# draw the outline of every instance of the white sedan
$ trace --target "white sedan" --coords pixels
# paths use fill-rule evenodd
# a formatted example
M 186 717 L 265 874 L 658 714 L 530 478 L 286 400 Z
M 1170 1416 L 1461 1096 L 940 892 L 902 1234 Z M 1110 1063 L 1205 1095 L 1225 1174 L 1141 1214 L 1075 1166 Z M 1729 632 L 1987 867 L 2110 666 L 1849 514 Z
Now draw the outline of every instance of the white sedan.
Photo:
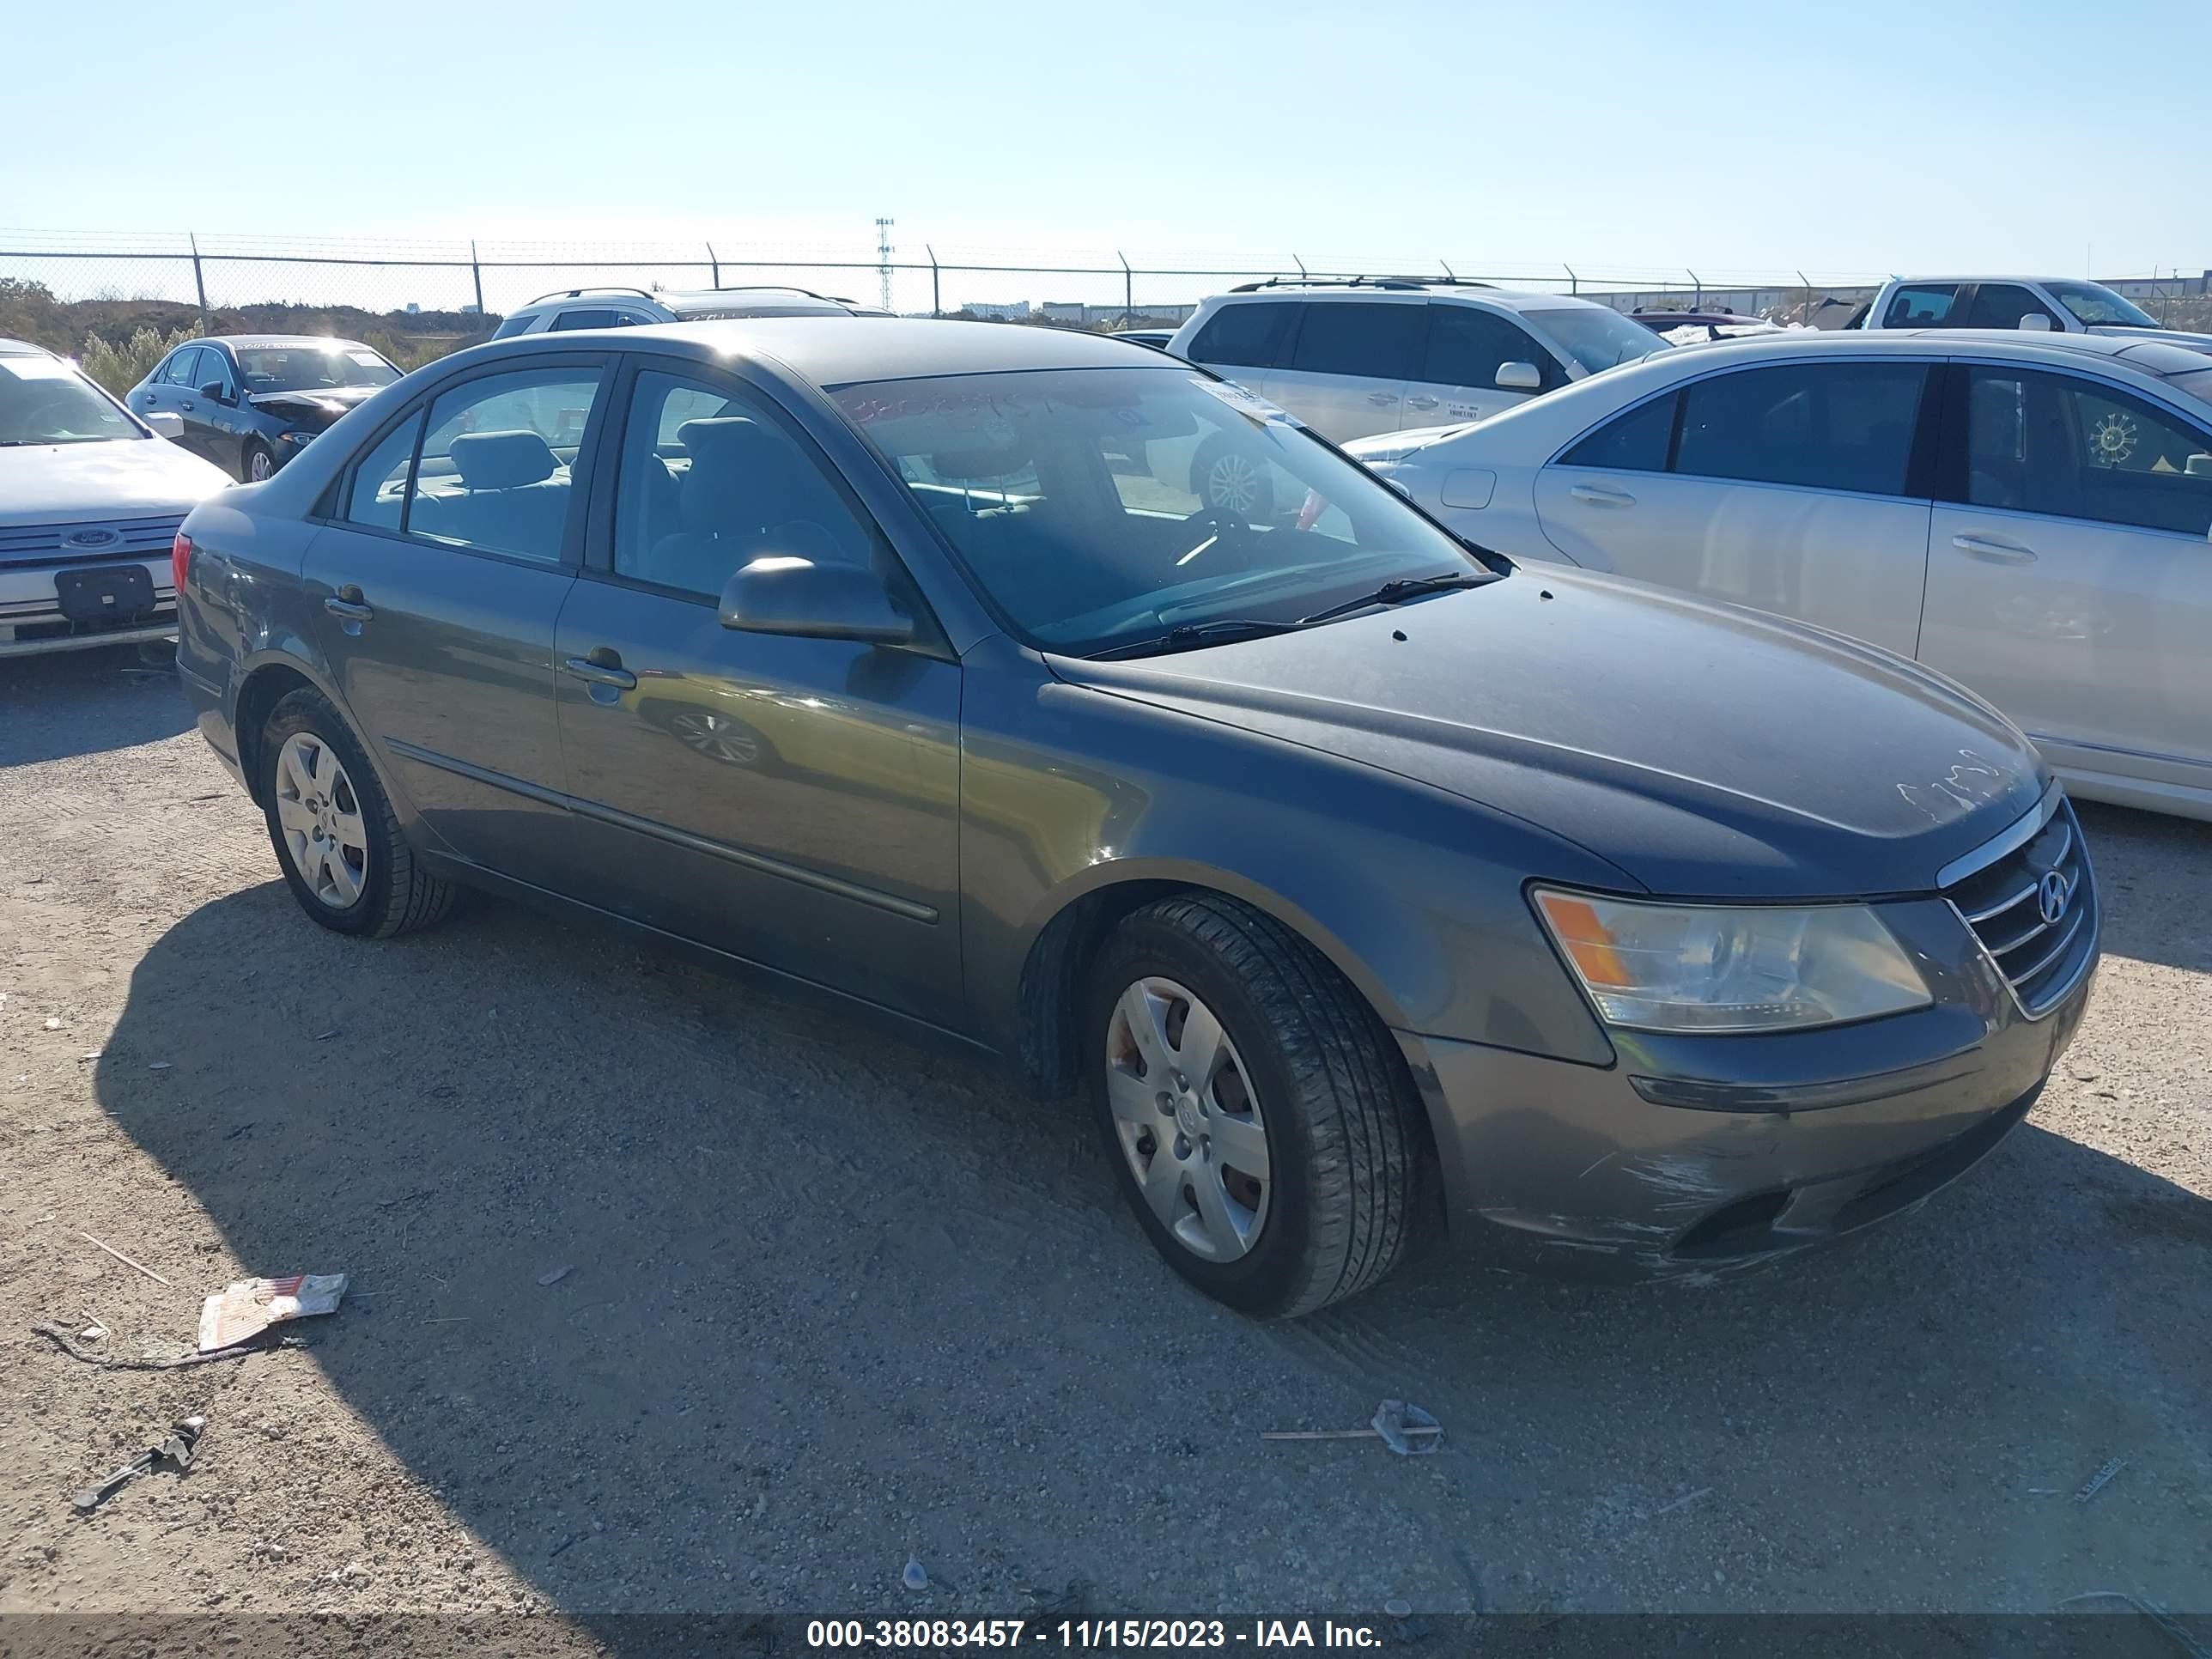
M 231 483 L 228 474 L 170 442 L 183 428 L 173 414 L 142 421 L 65 360 L 33 344 L 0 338 L 0 658 L 172 637 L 176 623 L 171 548 L 179 524 L 193 506 Z
M 1477 424 L 1380 435 L 1346 447 L 1463 537 L 1515 556 L 1586 566 L 1796 617 L 1913 658 L 1978 691 L 2029 733 L 2076 794 L 2212 819 L 2212 369 L 2203 355 L 2166 343 L 2085 335 L 1886 331 L 1875 333 L 1793 333 L 1672 353 L 1608 372 Z

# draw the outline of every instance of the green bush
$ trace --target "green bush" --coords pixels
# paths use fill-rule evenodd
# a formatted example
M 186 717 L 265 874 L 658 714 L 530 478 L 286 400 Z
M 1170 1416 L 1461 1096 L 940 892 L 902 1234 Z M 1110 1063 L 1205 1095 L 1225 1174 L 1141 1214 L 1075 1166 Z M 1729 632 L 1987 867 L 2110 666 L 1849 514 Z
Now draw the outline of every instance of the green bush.
M 119 398 L 140 381 L 172 348 L 196 336 L 197 331 L 182 327 L 167 335 L 150 326 L 140 326 L 119 345 L 112 345 L 95 333 L 87 333 L 79 354 L 80 367 L 96 382 Z

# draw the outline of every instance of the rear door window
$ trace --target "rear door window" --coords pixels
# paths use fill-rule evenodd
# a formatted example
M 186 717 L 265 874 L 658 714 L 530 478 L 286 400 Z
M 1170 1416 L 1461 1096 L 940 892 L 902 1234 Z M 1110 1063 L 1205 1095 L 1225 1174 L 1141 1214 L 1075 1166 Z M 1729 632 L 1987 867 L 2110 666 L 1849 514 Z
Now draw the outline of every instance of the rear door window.
M 197 346 L 189 346 L 179 350 L 170 359 L 161 377 L 161 383 L 190 387 L 196 386 L 199 383 L 192 377 L 204 349 Z
M 1561 456 L 1559 465 L 1614 470 L 1656 472 L 1667 471 L 1679 392 L 1661 396 L 1617 416 L 1585 436 Z
M 1888 495 L 1904 495 L 1919 406 L 1929 369 L 1923 362 L 1791 364 L 1747 369 L 1695 382 L 1683 389 L 1684 406 L 1673 471 L 1691 476 Z
M 549 326 L 549 331 L 557 331 L 605 328 L 614 325 L 616 313 L 610 307 L 567 309 L 557 313 Z
M 1247 301 L 1224 306 L 1200 330 L 1191 345 L 1190 361 L 1212 365 L 1267 368 L 1276 366 L 1297 307 L 1294 303 L 1279 301 Z
M 1337 374 L 1376 380 L 1401 380 L 1419 378 L 1429 306 L 1423 302 L 1362 300 L 1310 303 L 1288 368 L 1299 372 Z
M 1883 312 L 1881 327 L 1911 327 L 1942 325 L 1948 321 L 1960 289 L 1956 283 L 1910 285 L 1899 288 L 1892 295 Z
M 403 523 L 406 534 L 449 545 L 546 562 L 561 560 L 573 491 L 571 474 L 603 377 L 597 368 L 566 365 L 477 377 L 442 393 L 432 404 Z

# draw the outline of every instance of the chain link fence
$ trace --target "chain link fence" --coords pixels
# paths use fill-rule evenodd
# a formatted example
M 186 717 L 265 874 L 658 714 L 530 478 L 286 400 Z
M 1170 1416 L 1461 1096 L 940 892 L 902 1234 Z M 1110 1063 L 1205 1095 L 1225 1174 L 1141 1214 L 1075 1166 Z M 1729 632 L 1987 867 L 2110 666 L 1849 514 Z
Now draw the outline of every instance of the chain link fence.
M 1118 251 L 1078 254 L 905 246 L 889 253 L 854 247 L 763 247 L 710 241 L 610 246 L 257 238 L 0 231 L 0 332 L 100 363 L 101 379 L 141 372 L 180 334 L 257 331 L 336 334 L 365 340 L 409 368 L 486 337 L 507 311 L 547 294 L 593 286 L 668 291 L 760 285 L 801 287 L 912 315 L 968 316 L 1095 329 L 1176 324 L 1206 295 L 1248 282 L 1361 276 L 1444 276 L 1582 296 L 1629 311 L 1641 307 L 1732 311 L 1784 322 L 1835 326 L 1870 295 L 1884 277 L 1867 272 L 1731 271 L 1494 264 L 1478 270 L 1429 261 L 1290 256 L 1273 265 L 1200 258 L 1132 260 Z M 2139 303 L 2176 326 L 2209 326 L 2205 276 L 2113 279 Z

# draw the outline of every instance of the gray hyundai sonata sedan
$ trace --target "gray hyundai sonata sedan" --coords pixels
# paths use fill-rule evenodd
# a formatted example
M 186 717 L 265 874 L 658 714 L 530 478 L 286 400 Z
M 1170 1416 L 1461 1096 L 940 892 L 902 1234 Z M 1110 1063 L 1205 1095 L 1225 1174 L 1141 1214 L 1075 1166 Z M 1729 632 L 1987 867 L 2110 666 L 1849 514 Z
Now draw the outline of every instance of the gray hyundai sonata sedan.
M 1373 1285 L 1425 1233 L 1488 1256 L 1681 1278 L 1766 1262 L 1911 1207 L 1976 1162 L 2026 1115 L 2080 1019 L 2098 956 L 2099 908 L 2075 816 L 2027 741 L 1990 708 L 1910 662 L 1839 637 L 1577 570 L 1528 570 L 1466 544 L 1278 410 L 1188 365 L 1109 339 L 994 325 L 811 319 L 520 337 L 457 354 L 379 392 L 269 483 L 226 492 L 192 512 L 176 543 L 180 673 L 204 732 L 264 811 L 281 870 L 308 917 L 339 933 L 382 938 L 438 921 L 461 885 L 549 902 L 820 989 L 1002 1055 L 1048 1097 L 1087 1091 L 1116 1178 L 1158 1250 L 1200 1289 L 1255 1315 L 1298 1315 Z M 1272 483 L 1248 514 L 1190 495 L 1191 453 L 1227 443 Z

